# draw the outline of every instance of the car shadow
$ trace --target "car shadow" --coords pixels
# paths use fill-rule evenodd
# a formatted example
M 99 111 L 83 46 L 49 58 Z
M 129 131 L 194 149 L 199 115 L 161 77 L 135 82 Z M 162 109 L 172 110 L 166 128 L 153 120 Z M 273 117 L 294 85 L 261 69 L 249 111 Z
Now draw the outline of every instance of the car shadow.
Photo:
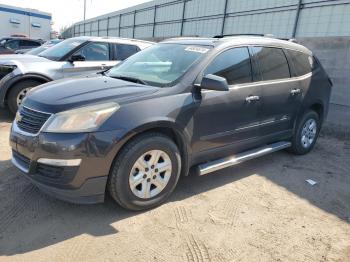
M 129 219 L 142 213 L 153 211 L 134 212 L 128 211 L 120 207 L 108 197 L 104 204 L 88 205 L 76 205 L 57 200 L 41 192 L 27 181 L 8 161 L 0 161 L 0 166 L 6 166 L 5 170 L 0 171 L 0 255 L 10 256 L 17 254 L 21 254 L 46 247 L 75 237 L 84 234 L 99 236 L 118 234 L 116 223 L 125 219 Z M 337 152 L 339 145 L 330 146 L 328 140 L 322 139 L 311 154 L 302 157 L 298 157 L 285 152 L 279 152 L 204 176 L 200 177 L 193 175 L 181 178 L 175 191 L 171 196 L 168 203 L 181 201 L 189 198 L 254 175 L 261 176 L 282 187 L 301 199 L 305 199 L 310 203 L 327 212 L 332 214 L 349 223 L 350 195 L 348 188 L 350 181 L 345 163 L 337 159 L 342 152 Z M 305 180 L 311 178 L 319 183 L 314 186 L 307 184 Z M 13 239 L 21 239 L 20 243 L 16 243 Z M 331 153 L 335 157 L 330 157 Z
M 14 117 L 7 109 L 0 109 L 0 128 L 2 124 L 7 123 L 11 123 L 13 121 Z

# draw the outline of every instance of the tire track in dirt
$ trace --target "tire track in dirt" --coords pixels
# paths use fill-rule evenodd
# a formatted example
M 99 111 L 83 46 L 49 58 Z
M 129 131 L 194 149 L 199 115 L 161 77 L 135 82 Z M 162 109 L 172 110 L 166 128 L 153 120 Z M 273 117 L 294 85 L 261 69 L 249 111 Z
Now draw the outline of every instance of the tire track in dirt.
M 188 210 L 182 206 L 179 206 L 174 208 L 174 213 L 175 221 L 177 229 L 181 229 L 183 225 L 189 223 L 192 219 L 192 214 L 190 210 Z
M 37 189 L 32 185 L 28 185 L 22 190 L 24 191 L 19 192 L 20 196 L 16 197 L 8 212 L 5 213 L 5 212 L 0 215 L 0 234 L 4 232 L 8 227 L 16 221 L 19 216 L 19 214 L 21 214 L 32 204 L 36 202 L 35 197 Z
M 186 239 L 185 255 L 186 261 L 191 262 L 207 262 L 211 261 L 209 252 L 207 246 L 202 242 L 198 240 L 191 234 L 192 235 L 187 236 Z

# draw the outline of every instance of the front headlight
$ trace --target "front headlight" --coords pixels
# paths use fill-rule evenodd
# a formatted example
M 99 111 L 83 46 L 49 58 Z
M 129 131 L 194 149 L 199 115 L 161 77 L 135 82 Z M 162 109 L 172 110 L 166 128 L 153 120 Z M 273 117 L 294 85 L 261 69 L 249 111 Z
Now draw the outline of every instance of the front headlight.
M 64 133 L 70 133 L 87 132 L 94 131 L 100 127 L 112 114 L 120 108 L 119 104 L 112 102 L 108 103 L 89 106 L 83 107 L 59 113 L 54 115 L 50 118 L 43 131 L 45 132 Z

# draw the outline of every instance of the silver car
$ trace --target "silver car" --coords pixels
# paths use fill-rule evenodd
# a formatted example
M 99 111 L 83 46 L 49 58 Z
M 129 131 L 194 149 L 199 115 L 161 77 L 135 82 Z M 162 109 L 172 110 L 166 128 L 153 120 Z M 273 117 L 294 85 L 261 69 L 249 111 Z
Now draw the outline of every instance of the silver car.
M 93 73 L 109 69 L 125 59 L 141 50 L 153 45 L 154 43 L 141 40 L 118 38 L 84 37 L 77 37 L 68 39 L 42 52 L 38 56 L 30 55 L 4 55 L 0 57 L 0 106 L 3 107 L 7 106 L 14 115 L 28 91 L 34 87 L 50 81 L 85 74 Z

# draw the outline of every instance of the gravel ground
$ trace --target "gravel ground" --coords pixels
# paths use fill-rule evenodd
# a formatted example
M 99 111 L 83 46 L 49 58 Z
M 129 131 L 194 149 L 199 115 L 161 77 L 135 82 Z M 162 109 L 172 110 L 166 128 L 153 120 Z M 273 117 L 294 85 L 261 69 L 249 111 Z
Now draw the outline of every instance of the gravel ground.
M 170 200 L 162 206 L 147 212 L 131 212 L 123 210 L 109 199 L 103 204 L 86 206 L 69 204 L 52 198 L 42 193 L 28 182 L 11 164 L 8 142 L 10 119 L 7 112 L 0 111 L 0 261 L 192 261 L 350 261 L 350 177 L 349 173 L 350 155 L 350 141 L 343 141 L 329 136 L 320 138 L 314 151 L 307 156 L 297 157 L 283 151 L 202 177 L 193 176 L 182 178 Z M 315 186 L 311 186 L 304 181 L 310 178 L 318 182 Z

